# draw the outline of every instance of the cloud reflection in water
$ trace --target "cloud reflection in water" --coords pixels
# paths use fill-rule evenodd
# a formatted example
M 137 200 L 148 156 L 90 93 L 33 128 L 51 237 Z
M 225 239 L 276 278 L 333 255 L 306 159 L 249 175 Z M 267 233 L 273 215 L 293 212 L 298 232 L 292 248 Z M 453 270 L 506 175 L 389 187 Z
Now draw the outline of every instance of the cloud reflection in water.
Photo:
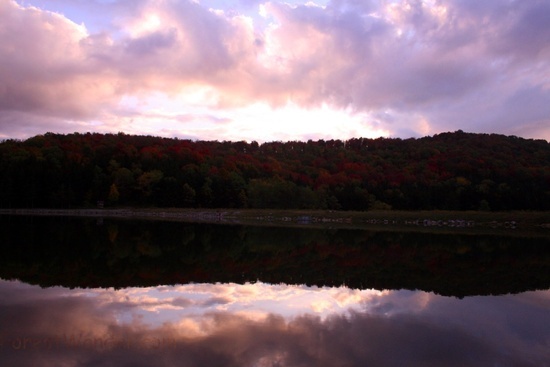
M 1 281 L 0 286 L 0 361 L 1 365 L 20 366 L 259 366 L 358 366 L 373 365 L 396 366 L 457 366 L 500 365 L 542 366 L 550 360 L 550 291 L 529 292 L 517 295 L 493 297 L 469 297 L 461 300 L 423 292 L 359 290 L 264 284 L 194 284 L 171 287 L 84 290 L 80 289 L 51 288 L 43 289 L 14 281 Z

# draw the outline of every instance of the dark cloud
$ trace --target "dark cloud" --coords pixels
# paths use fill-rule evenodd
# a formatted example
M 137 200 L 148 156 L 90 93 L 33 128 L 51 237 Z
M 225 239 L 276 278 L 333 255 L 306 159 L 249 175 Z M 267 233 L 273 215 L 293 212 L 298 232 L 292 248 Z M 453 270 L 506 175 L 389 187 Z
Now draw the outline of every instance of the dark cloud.
M 67 133 L 71 133 L 76 131 L 81 132 L 91 131 L 91 126 L 84 124 L 81 125 L 77 122 L 70 123 L 66 121 L 53 116 L 42 115 L 17 111 L 4 111 L 0 113 L 0 140 L 9 138 L 20 137 L 28 137 L 36 135 L 40 132 L 44 133 L 48 132 Z
M 512 44 L 511 51 L 522 55 L 522 57 L 531 59 L 541 57 L 547 57 L 550 53 L 550 30 L 548 26 L 550 23 L 550 4 L 546 1 L 535 1 L 529 6 L 523 5 L 523 9 L 516 17 L 514 24 L 506 33 L 503 38 L 507 39 Z
M 133 40 L 129 40 L 126 47 L 127 51 L 137 57 L 144 57 L 153 56 L 164 49 L 173 47 L 175 45 L 177 38 L 177 32 L 174 28 L 166 32 L 156 32 L 146 36 Z
M 193 302 L 191 300 L 183 298 L 176 298 L 169 303 L 172 305 L 178 307 L 183 307 L 181 308 L 192 306 L 193 304 Z
M 232 301 L 234 301 L 227 297 L 213 297 L 208 299 L 201 303 L 201 306 L 206 307 L 210 307 L 219 305 L 223 305 L 231 303 Z

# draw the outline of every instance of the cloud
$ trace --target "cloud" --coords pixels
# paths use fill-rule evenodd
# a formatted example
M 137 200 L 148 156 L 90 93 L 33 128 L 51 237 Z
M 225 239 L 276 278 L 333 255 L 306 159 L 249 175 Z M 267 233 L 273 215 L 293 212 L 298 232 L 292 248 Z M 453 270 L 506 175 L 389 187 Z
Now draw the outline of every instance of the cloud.
M 12 1 L 1 1 L 0 12 L 2 18 L 0 56 L 3 61 L 3 67 L 0 72 L 2 83 L 0 87 L 0 109 L 4 111 L 15 111 L 49 117 L 57 117 L 77 119 L 88 118 L 95 114 L 95 107 L 99 104 L 109 105 L 116 88 L 106 75 L 109 70 L 102 70 L 81 45 L 88 37 L 85 27 L 72 23 L 59 14 L 42 11 L 36 8 L 23 8 Z
M 161 93 L 179 105 L 180 111 L 154 123 L 165 127 L 166 133 L 181 132 L 188 136 L 218 137 L 238 128 L 238 111 L 260 103 L 278 111 L 295 105 L 304 111 L 319 111 L 325 107 L 353 116 L 365 116 L 366 125 L 360 129 L 343 124 L 341 135 L 348 129 L 361 133 L 370 130 L 387 135 L 423 135 L 460 128 L 480 132 L 494 132 L 548 138 L 547 96 L 549 86 L 550 33 L 546 25 L 550 17 L 550 6 L 544 1 L 517 2 L 452 0 L 395 2 L 336 0 L 320 5 L 274 2 L 234 2 L 229 8 L 213 9 L 194 1 L 120 1 L 92 6 L 63 2 L 58 7 L 70 10 L 67 15 L 20 4 L 12 0 L 1 0 L 0 5 L 0 53 L 4 66 L 0 72 L 0 111 L 12 117 L 0 120 L 0 135 L 24 136 L 36 131 L 66 129 L 134 132 L 144 128 L 119 114 L 126 98 L 145 100 Z M 196 113 L 199 108 L 198 116 L 224 114 L 220 128 L 205 129 L 184 128 L 176 117 Z M 292 136 L 321 135 L 308 120 L 298 124 L 314 132 L 295 131 Z M 236 135 L 260 130 L 261 121 L 248 122 Z M 209 90 L 209 95 L 191 102 L 185 95 L 193 95 L 193 90 Z M 529 98 L 528 106 L 509 106 L 527 91 Z M 147 120 L 151 111 L 138 105 L 136 120 Z M 264 18 L 250 10 L 260 5 Z M 88 21 L 90 26 L 72 21 L 70 17 Z

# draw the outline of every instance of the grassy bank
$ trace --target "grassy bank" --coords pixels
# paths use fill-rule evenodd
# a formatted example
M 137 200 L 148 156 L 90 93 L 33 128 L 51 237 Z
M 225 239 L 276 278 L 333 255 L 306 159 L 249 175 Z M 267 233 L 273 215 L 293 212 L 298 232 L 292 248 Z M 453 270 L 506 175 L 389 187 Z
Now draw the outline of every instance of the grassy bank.
M 200 209 L 167 208 L 113 208 L 109 209 L 0 209 L 0 214 L 25 215 L 78 216 L 133 218 L 163 220 L 176 220 L 196 222 L 209 222 L 289 226 L 318 226 L 360 228 L 401 228 L 431 230 L 482 230 L 533 231 L 550 234 L 550 212 L 528 212 L 524 211 L 504 212 L 458 211 L 365 211 L 361 212 L 347 211 L 274 210 L 268 209 Z

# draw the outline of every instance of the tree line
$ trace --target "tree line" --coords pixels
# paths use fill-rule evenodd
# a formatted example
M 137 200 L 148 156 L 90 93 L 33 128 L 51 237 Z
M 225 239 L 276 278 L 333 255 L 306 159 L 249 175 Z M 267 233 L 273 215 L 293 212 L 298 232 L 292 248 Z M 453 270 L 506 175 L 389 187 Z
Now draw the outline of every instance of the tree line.
M 27 207 L 74 208 L 79 207 L 112 206 L 223 208 L 261 208 L 355 210 L 389 209 L 416 210 L 550 210 L 550 143 L 546 141 L 493 134 L 475 134 L 459 131 L 415 139 L 393 138 L 272 142 L 197 141 L 136 135 L 87 133 L 61 134 L 48 133 L 23 140 L 6 140 L 0 143 L 0 206 L 4 208 Z

